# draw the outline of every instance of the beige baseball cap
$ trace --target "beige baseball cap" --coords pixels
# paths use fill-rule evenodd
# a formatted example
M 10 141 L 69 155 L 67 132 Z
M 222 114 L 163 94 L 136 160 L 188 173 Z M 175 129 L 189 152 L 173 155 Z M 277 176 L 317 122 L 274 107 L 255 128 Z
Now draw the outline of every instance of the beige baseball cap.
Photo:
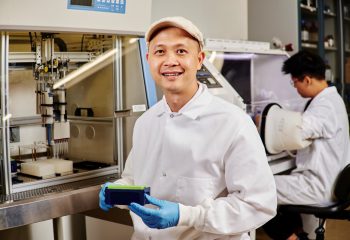
M 155 33 L 161 29 L 169 27 L 176 27 L 182 29 L 190 34 L 193 38 L 197 40 L 201 49 L 203 49 L 204 44 L 203 35 L 201 32 L 192 22 L 185 18 L 180 16 L 177 16 L 173 17 L 166 17 L 159 20 L 155 22 L 150 26 L 145 35 L 145 39 L 148 47 L 151 39 L 154 37 L 154 33 Z

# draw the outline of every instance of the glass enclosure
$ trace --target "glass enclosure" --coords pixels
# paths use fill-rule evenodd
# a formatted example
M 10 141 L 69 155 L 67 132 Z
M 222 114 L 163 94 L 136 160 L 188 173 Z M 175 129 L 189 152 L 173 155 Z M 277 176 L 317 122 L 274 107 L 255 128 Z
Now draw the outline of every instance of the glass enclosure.
M 1 194 L 7 194 L 114 173 L 120 173 L 131 146 L 132 127 L 136 119 L 147 107 L 146 97 L 139 46 L 139 39 L 134 37 L 99 34 L 25 32 L 11 32 L 1 34 L 1 113 L 2 119 L 1 144 Z
M 271 102 L 278 102 L 288 109 L 298 109 L 300 105 L 303 105 L 304 101 L 290 85 L 290 77 L 282 73 L 281 69 L 283 62 L 289 57 L 286 55 L 256 53 L 223 52 L 215 52 L 214 56 L 212 51 L 207 55 L 214 65 L 230 84 L 240 95 L 243 99 L 245 103 L 254 107 L 260 108 Z
M 236 52 L 208 51 L 207 57 L 224 77 L 227 81 L 238 93 L 242 97 L 244 102 L 247 106 L 246 111 L 253 119 L 260 131 L 261 115 L 264 108 L 271 103 L 277 103 L 287 110 L 303 111 L 307 99 L 301 98 L 297 92 L 290 84 L 290 76 L 284 74 L 281 70 L 283 62 L 289 57 L 285 54 L 243 52 Z

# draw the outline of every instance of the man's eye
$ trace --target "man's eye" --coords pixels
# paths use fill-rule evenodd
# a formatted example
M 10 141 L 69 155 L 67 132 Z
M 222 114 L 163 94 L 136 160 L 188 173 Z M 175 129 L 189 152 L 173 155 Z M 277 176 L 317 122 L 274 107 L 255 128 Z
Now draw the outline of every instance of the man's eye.
M 177 52 L 179 54 L 185 54 L 187 51 L 184 49 L 178 49 Z
M 162 54 L 165 52 L 162 50 L 156 50 L 154 53 L 157 55 Z

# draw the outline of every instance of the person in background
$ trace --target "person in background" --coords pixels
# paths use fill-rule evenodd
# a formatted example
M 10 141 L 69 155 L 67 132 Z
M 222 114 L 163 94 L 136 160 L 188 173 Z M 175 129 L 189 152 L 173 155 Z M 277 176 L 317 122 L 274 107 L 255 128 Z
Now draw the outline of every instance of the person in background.
M 332 188 L 339 173 L 346 165 L 350 159 L 349 129 L 348 118 L 344 102 L 334 86 L 330 88 L 325 79 L 325 73 L 326 67 L 323 59 L 319 56 L 306 51 L 300 51 L 285 61 L 282 70 L 285 74 L 291 74 L 291 82 L 301 96 L 310 99 L 302 116 L 302 124 L 301 128 L 303 140 L 312 140 L 312 144 L 307 147 L 297 151 L 296 158 L 296 168 L 288 175 L 276 175 L 275 178 L 279 205 L 287 204 L 298 205 L 323 205 L 332 202 Z M 291 240 L 296 239 L 309 239 L 303 229 L 302 220 L 299 214 L 278 211 L 277 216 L 263 226 L 267 234 L 274 239 L 280 240 L 285 239 Z
M 148 48 L 147 58 L 153 78 L 164 94 L 163 98 L 136 120 L 133 135 L 133 147 L 128 156 L 122 176 L 114 183 L 125 185 L 142 185 L 151 187 L 151 196 L 145 195 L 151 206 L 142 206 L 132 202 L 129 207 L 134 227 L 133 239 L 162 239 L 220 239 L 249 240 L 248 232 L 261 226 L 275 215 L 277 204 L 276 191 L 272 173 L 269 167 L 263 145 L 256 128 L 249 116 L 240 108 L 212 95 L 208 90 L 207 86 L 197 81 L 196 74 L 201 67 L 205 57 L 202 34 L 193 23 L 182 17 L 166 17 L 152 24 L 146 33 L 145 37 Z M 106 211 L 113 206 L 106 205 L 104 192 L 107 182 L 100 191 L 100 207 Z

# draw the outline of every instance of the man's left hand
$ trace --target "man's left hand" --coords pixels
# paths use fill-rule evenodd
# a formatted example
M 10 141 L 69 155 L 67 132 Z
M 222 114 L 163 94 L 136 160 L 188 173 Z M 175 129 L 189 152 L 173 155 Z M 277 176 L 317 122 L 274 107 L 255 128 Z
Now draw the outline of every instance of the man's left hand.
M 148 227 L 153 228 L 162 229 L 172 227 L 177 225 L 179 220 L 179 205 L 180 204 L 164 200 L 160 200 L 145 194 L 146 199 L 152 204 L 159 207 L 158 209 L 152 209 L 144 207 L 136 203 L 132 203 L 129 205 L 129 209 L 140 217 L 143 221 Z

